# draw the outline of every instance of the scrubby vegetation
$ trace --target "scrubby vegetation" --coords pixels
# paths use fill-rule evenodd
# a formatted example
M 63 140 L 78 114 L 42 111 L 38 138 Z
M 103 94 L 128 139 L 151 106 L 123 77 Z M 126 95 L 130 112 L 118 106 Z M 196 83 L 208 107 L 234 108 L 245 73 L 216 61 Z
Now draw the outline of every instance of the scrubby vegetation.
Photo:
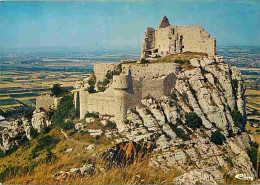
M 211 142 L 212 142 L 218 145 L 222 145 L 225 141 L 225 136 L 218 130 L 214 132 L 213 131 L 211 137 L 210 138 Z
M 106 126 L 111 129 L 116 129 L 117 127 L 115 122 L 109 121 L 108 121 Z
M 203 126 L 201 118 L 196 114 L 196 113 L 192 112 L 185 115 L 186 122 L 185 120 L 185 125 L 186 125 L 191 128 L 194 129 L 195 129 L 199 128 Z
M 190 64 L 190 61 L 186 59 L 175 59 L 174 62 L 175 63 L 183 65 L 184 64 Z
M 54 112 L 54 114 L 52 118 L 52 126 L 55 127 L 60 127 L 62 128 L 65 122 L 65 118 L 67 120 L 73 120 L 75 117 L 75 109 L 73 103 L 73 96 L 71 95 L 67 95 L 63 97 L 58 105 L 57 109 Z
M 239 127 L 240 128 L 244 126 L 243 123 L 243 117 L 241 113 L 236 109 L 234 109 L 231 113 L 235 126 Z
M 35 109 L 34 107 L 30 107 L 24 112 L 23 117 L 30 120 L 32 119 L 33 113 Z
M 51 90 L 51 95 L 53 96 L 57 96 L 58 97 L 63 95 L 69 92 L 68 91 L 68 90 L 64 88 L 62 88 L 60 84 L 54 84 Z
M 99 115 L 96 113 L 88 113 L 84 116 L 87 117 L 99 118 Z
M 31 156 L 32 158 L 36 158 L 38 156 L 38 152 L 42 151 L 44 149 L 50 150 L 52 148 L 60 141 L 58 139 L 54 139 L 52 136 L 48 135 L 40 137 L 37 141 L 37 144 L 33 150 L 32 149 Z
M 32 138 L 36 138 L 38 135 L 38 134 L 37 130 L 32 127 L 30 129 L 30 135 Z
M 90 79 L 88 81 L 89 87 L 87 89 L 88 92 L 91 93 L 95 93 L 96 92 L 95 89 L 96 78 L 94 74 L 91 74 Z
M 174 130 L 177 136 L 178 137 L 179 137 L 184 140 L 184 141 L 189 140 L 191 139 L 188 134 L 186 134 L 182 128 L 177 128 Z
M 143 57 L 140 61 L 141 64 L 146 64 L 150 62 L 144 58 Z
M 256 142 L 252 142 L 251 141 L 250 146 L 247 150 L 247 153 L 250 159 L 250 160 L 252 163 L 255 169 L 257 168 L 257 161 L 258 147 L 259 147 L 257 143 Z
M 112 82 L 114 74 L 115 75 L 119 75 L 122 71 L 122 64 L 120 64 L 114 67 L 116 68 L 113 71 L 109 70 L 108 69 L 105 79 L 103 81 L 99 81 L 97 84 L 97 87 L 99 92 L 103 92 L 107 89 L 108 85 Z
M 232 84 L 235 90 L 236 92 L 238 88 L 238 80 L 236 79 L 232 79 Z

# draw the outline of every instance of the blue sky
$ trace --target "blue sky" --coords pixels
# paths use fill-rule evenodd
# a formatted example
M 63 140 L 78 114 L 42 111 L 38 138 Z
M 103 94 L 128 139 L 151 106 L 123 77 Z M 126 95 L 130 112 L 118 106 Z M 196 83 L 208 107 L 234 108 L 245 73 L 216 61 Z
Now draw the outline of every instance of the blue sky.
M 108 0 L 92 1 L 84 0 L 86 1 L 68 2 L 37 1 L 19 2 L 0 2 L 0 48 L 49 47 L 80 47 L 84 48 L 99 47 L 121 48 L 124 47 L 140 47 L 140 46 L 146 27 L 157 27 L 161 18 L 165 15 L 168 17 L 172 25 L 202 25 L 213 37 L 217 38 L 217 42 L 218 46 L 245 46 L 256 45 L 260 46 L 260 0 L 254 0 L 186 0 Z

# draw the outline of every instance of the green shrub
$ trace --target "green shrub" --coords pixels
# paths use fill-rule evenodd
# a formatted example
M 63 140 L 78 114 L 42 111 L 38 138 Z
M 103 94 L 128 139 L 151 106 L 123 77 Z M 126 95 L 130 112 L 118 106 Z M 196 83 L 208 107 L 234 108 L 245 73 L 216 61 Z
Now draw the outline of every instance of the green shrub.
M 66 130 L 70 130 L 75 128 L 75 124 L 71 122 L 66 122 L 62 124 L 61 127 L 62 129 Z
M 85 135 L 89 133 L 90 132 L 83 130 L 81 130 L 79 131 L 81 135 Z
M 174 130 L 177 136 L 178 137 L 179 137 L 184 140 L 184 141 L 192 139 L 186 134 L 185 134 L 184 130 L 181 128 L 175 128 L 175 130 Z
M 96 82 L 96 78 L 94 74 L 90 74 L 92 75 L 89 77 L 92 77 L 88 80 L 88 84 L 94 86 Z
M 54 114 L 54 110 L 52 109 L 46 112 L 47 118 L 49 120 L 51 120 Z
M 174 92 L 173 91 L 170 95 L 171 98 L 175 100 L 177 100 L 177 94 Z
M 255 169 L 257 168 L 257 160 L 258 148 L 258 144 L 255 142 L 250 142 L 250 147 L 247 149 L 247 153 L 250 159 L 250 160 L 252 163 Z
M 176 59 L 175 58 L 174 63 L 181 64 L 181 65 L 184 64 L 190 64 L 190 61 L 185 59 Z
M 4 182 L 7 179 L 14 178 L 19 175 L 25 175 L 23 174 L 30 175 L 33 173 L 33 172 L 35 168 L 38 164 L 36 162 L 29 165 L 25 166 L 10 166 L 4 169 L 0 174 L 0 182 Z
M 54 112 L 54 114 L 52 118 L 52 126 L 55 127 L 59 127 L 61 128 L 64 123 L 64 120 L 67 119 L 74 119 L 75 115 L 75 110 L 73 102 L 73 96 L 71 95 L 67 95 L 63 97 L 58 105 L 57 109 Z
M 69 92 L 68 91 L 68 90 L 64 88 L 62 88 L 60 84 L 54 84 L 51 90 L 51 95 L 54 96 L 61 96 Z
M 36 138 L 38 134 L 37 130 L 32 127 L 30 129 L 30 135 L 32 138 Z
M 33 115 L 33 113 L 35 109 L 34 107 L 30 107 L 24 112 L 23 117 L 29 120 L 31 120 Z
M 99 115 L 95 113 L 88 113 L 84 116 L 87 117 L 99 118 Z
M 146 64 L 150 62 L 144 58 L 143 57 L 140 61 L 141 64 Z
M 117 127 L 116 123 L 111 121 L 108 121 L 106 126 L 111 129 L 116 129 Z
M 87 89 L 88 92 L 91 93 L 96 93 L 95 86 L 94 85 L 90 85 Z
M 243 125 L 244 127 L 243 122 L 243 116 L 242 115 L 238 110 L 234 109 L 231 113 L 231 115 L 233 119 L 235 126 L 239 127 L 240 129 Z
M 41 137 L 37 140 L 37 144 L 33 149 L 30 155 L 33 159 L 37 157 L 39 155 L 37 154 L 40 150 L 41 151 L 44 149 L 53 148 L 59 141 L 58 139 L 54 139 L 52 136 L 48 135 L 47 136 L 43 136 Z
M 236 79 L 232 79 L 232 84 L 235 90 L 236 92 L 238 88 L 238 80 Z
M 196 114 L 196 113 L 192 112 L 185 115 L 186 122 L 185 120 L 185 125 L 186 125 L 191 128 L 194 129 L 195 129 L 199 128 L 203 126 L 201 118 Z
M 212 142 L 218 145 L 222 145 L 225 141 L 225 136 L 218 130 L 214 132 L 213 131 L 211 137 L 210 138 L 211 142 Z
M 11 154 L 17 150 L 18 148 L 18 146 L 14 145 L 16 146 L 12 146 L 8 151 L 4 152 L 5 151 L 0 151 L 0 158 L 3 158 Z
M 46 151 L 45 157 L 43 161 L 45 163 L 53 163 L 56 159 L 57 158 L 56 155 L 52 152 L 51 152 L 50 148 L 47 148 Z

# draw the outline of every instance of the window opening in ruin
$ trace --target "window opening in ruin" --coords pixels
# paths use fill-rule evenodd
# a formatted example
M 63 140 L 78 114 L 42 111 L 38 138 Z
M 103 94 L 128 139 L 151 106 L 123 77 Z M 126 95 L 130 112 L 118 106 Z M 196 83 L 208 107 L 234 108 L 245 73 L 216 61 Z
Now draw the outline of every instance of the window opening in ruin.
M 147 51 L 147 52 L 150 56 L 152 53 L 151 51 Z
M 172 31 L 172 34 L 176 33 L 175 32 L 174 28 Z
M 183 51 L 184 46 L 183 45 L 183 36 L 180 36 L 179 47 L 180 45 L 180 53 L 184 52 Z

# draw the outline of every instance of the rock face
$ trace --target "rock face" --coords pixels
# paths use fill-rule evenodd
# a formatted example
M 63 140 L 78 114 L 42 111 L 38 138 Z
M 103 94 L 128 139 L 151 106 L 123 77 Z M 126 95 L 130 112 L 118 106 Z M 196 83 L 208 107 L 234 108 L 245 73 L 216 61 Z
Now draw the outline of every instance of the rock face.
M 43 111 L 38 110 L 34 111 L 32 119 L 30 120 L 23 118 L 20 120 L 18 120 L 11 122 L 10 126 L 2 131 L 2 133 L 1 137 L 2 143 L 0 143 L 0 150 L 7 151 L 11 149 L 20 145 L 24 141 L 27 139 L 29 140 L 33 139 L 33 136 L 31 132 L 34 130 L 39 133 L 45 131 L 43 130 L 49 126 L 50 126 L 51 122 L 48 120 L 46 115 L 44 111 Z
M 44 129 L 48 127 L 51 123 L 45 118 L 47 117 L 44 111 L 41 111 L 36 109 L 34 112 L 31 122 L 32 123 L 32 127 L 38 131 L 39 133 L 43 131 L 44 131 Z
M 228 64 L 224 63 L 221 57 L 212 58 L 192 59 L 187 69 L 181 66 L 174 72 L 177 78 L 175 86 L 169 96 L 165 96 L 158 99 L 152 97 L 148 97 L 142 100 L 142 104 L 133 109 L 127 110 L 126 129 L 122 134 L 131 141 L 139 142 L 142 141 L 153 141 L 156 147 L 152 150 L 159 153 L 152 156 L 149 162 L 150 167 L 168 169 L 174 167 L 180 170 L 187 171 L 183 175 L 174 179 L 172 183 L 183 184 L 205 183 L 210 184 L 224 183 L 224 179 L 225 169 L 229 169 L 228 174 L 232 176 L 241 173 L 254 177 L 256 174 L 246 150 L 250 147 L 250 143 L 255 141 L 247 133 L 241 132 L 241 128 L 234 123 L 231 113 L 234 110 L 238 110 L 245 119 L 245 101 L 243 80 L 239 71 L 235 68 L 231 68 Z M 186 115 L 192 112 L 202 119 L 202 126 L 198 129 L 186 124 Z M 211 134 L 218 129 L 226 138 L 224 145 L 217 145 L 211 141 Z

